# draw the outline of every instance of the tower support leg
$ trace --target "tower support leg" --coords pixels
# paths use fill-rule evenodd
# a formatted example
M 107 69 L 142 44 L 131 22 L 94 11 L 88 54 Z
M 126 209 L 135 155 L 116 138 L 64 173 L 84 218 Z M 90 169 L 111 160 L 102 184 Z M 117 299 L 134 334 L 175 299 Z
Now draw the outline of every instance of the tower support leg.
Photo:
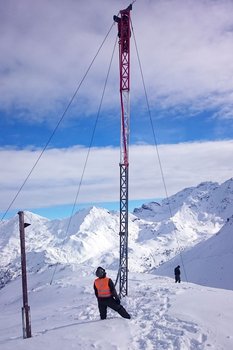
M 119 291 L 120 297 L 125 297 L 128 293 L 128 165 L 120 164 L 120 233 L 119 231 L 120 239 L 120 280 Z

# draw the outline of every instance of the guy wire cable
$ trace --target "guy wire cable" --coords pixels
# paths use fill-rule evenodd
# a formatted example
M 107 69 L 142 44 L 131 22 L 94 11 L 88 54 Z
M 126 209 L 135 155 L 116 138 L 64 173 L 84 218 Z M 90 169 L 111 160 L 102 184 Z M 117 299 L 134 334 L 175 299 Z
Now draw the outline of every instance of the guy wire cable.
M 168 193 L 165 178 L 161 161 L 161 158 L 159 153 L 157 140 L 151 114 L 151 112 L 149 104 L 148 96 L 145 84 L 145 82 L 142 67 L 140 59 L 136 40 L 133 25 L 131 19 L 131 27 L 132 29 L 135 46 L 136 51 L 140 70 L 143 85 L 146 101 L 148 112 L 152 130 L 154 142 L 158 159 L 161 175 L 165 192 L 166 199 L 168 204 L 170 215 L 172 219 L 172 212 L 170 203 L 168 199 Z M 175 237 L 177 241 L 179 252 L 180 257 L 185 276 L 186 281 L 188 282 L 186 271 L 184 266 L 183 257 L 181 253 L 181 248 L 176 234 L 175 233 Z M 174 227 L 175 229 L 175 225 L 173 221 L 172 220 Z
M 66 230 L 65 236 L 67 235 L 73 216 L 77 202 L 80 191 L 84 176 L 86 168 L 90 153 L 94 138 L 96 129 L 100 114 L 106 89 L 107 84 L 111 68 L 114 55 L 117 42 L 117 38 L 116 38 L 113 49 L 110 61 L 108 68 L 106 77 L 101 97 L 96 118 L 94 125 L 92 134 L 87 153 L 82 173 L 78 187 L 73 205 L 71 213 Z M 56 271 L 58 263 L 55 266 L 54 272 L 51 279 L 50 284 L 51 285 L 53 281 Z
M 59 120 L 57 124 L 45 145 L 36 161 L 26 177 L 16 194 L 10 203 L 8 207 L 5 212 L 1 218 L 0 222 L 2 222 L 5 217 L 15 201 L 25 185 L 39 162 L 41 158 L 51 141 L 68 111 L 76 96 L 83 83 L 91 68 L 95 60 L 98 55 L 104 44 L 114 25 L 114 23 L 112 23 L 112 24 L 104 39 L 98 49 L 94 57 L 88 67 L 84 75 L 76 89 L 73 95 L 67 105 Z

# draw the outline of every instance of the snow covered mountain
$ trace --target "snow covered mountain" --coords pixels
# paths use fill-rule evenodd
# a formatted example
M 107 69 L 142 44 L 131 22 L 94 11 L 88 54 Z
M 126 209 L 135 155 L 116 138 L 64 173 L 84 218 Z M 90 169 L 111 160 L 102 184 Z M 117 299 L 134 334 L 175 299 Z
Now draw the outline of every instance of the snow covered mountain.
M 195 187 L 185 189 L 167 199 L 162 201 L 161 204 L 153 202 L 136 209 L 129 217 L 129 268 L 131 272 L 152 272 L 161 265 L 173 258 L 182 251 L 190 249 L 197 244 L 203 245 L 205 240 L 215 235 L 226 223 L 232 214 L 233 194 L 233 178 L 222 184 L 207 182 Z M 57 264 L 83 264 L 93 269 L 100 264 L 117 271 L 119 261 L 119 212 L 110 212 L 105 209 L 93 207 L 78 212 L 71 218 L 60 220 L 49 220 L 29 212 L 25 212 L 25 222 L 32 224 L 25 229 L 26 235 L 27 263 L 29 271 L 39 271 L 46 266 Z M 0 224 L 0 276 L 2 285 L 19 274 L 20 270 L 20 247 L 19 240 L 18 215 Z
M 156 203 L 144 204 L 141 208 L 135 209 L 129 220 L 129 295 L 121 301 L 132 317 L 130 321 L 122 319 L 109 309 L 107 320 L 99 322 L 98 308 L 93 289 L 94 272 L 97 265 L 102 264 L 107 268 L 108 275 L 115 280 L 117 275 L 119 246 L 119 214 L 95 207 L 79 211 L 73 217 L 62 220 L 49 220 L 29 212 L 25 212 L 25 222 L 32 224 L 25 229 L 27 253 L 29 304 L 31 307 L 32 339 L 22 340 L 22 328 L 21 311 L 22 301 L 21 278 L 17 278 L 20 272 L 19 229 L 17 216 L 0 224 L 0 248 L 1 282 L 5 287 L 0 289 L 0 345 L 2 350 L 19 349 L 37 350 L 47 347 L 52 350 L 71 348 L 90 349 L 122 349 L 143 350 L 152 349 L 203 350 L 209 348 L 224 350 L 231 350 L 233 346 L 232 327 L 233 301 L 233 281 L 231 272 L 233 261 L 233 241 L 232 237 L 233 221 L 232 211 L 233 197 L 233 178 L 220 185 L 211 183 L 201 184 L 195 188 L 186 189 L 171 197 L 160 204 Z M 177 264 L 181 264 L 182 284 L 174 284 L 173 271 Z M 50 285 L 51 278 L 55 270 L 54 265 L 58 266 L 53 281 Z
M 28 271 L 39 271 L 44 265 L 65 264 L 76 264 L 89 263 L 89 259 L 99 259 L 103 256 L 102 261 L 107 259 L 108 252 L 111 251 L 111 263 L 118 254 L 116 247 L 118 241 L 117 236 L 118 218 L 117 214 L 111 213 L 104 209 L 94 207 L 79 211 L 71 218 L 60 220 L 49 220 L 29 212 L 24 212 L 24 221 L 31 224 L 25 229 Z M 19 235 L 18 214 L 13 219 L 3 222 L 0 227 L 0 252 L 1 284 L 4 284 L 7 280 L 17 276 L 20 271 L 20 250 Z

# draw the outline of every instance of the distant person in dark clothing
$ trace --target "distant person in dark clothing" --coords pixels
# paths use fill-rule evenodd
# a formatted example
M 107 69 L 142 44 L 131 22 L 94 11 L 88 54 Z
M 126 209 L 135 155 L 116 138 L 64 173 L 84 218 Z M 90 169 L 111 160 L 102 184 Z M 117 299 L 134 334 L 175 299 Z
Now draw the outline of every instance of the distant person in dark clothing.
M 180 269 L 180 265 L 179 265 L 174 269 L 175 279 L 175 283 L 178 283 L 176 282 L 180 283 L 181 282 L 180 275 L 181 274 Z
M 113 282 L 110 278 L 106 277 L 106 272 L 102 267 L 98 267 L 96 271 L 96 276 L 98 277 L 94 282 L 94 289 L 98 302 L 98 306 L 101 320 L 102 320 L 106 319 L 107 315 L 107 307 L 109 307 L 117 312 L 124 318 L 130 319 L 131 318 L 127 311 L 124 308 L 120 303 L 120 299 L 117 293 Z

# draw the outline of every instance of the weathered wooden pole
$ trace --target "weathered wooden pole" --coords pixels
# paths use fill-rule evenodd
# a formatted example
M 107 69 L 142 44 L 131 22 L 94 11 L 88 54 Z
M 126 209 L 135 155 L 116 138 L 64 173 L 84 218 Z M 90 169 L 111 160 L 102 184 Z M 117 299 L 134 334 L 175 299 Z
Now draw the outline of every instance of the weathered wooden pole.
M 22 314 L 23 336 L 23 338 L 30 338 L 31 336 L 31 327 L 30 310 L 30 306 L 28 305 L 28 301 L 27 280 L 26 261 L 25 240 L 25 227 L 29 226 L 31 224 L 24 223 L 24 214 L 23 210 L 18 212 L 19 218 L 19 226 L 20 236 L 21 256 L 21 260 L 22 282 L 23 301 Z

